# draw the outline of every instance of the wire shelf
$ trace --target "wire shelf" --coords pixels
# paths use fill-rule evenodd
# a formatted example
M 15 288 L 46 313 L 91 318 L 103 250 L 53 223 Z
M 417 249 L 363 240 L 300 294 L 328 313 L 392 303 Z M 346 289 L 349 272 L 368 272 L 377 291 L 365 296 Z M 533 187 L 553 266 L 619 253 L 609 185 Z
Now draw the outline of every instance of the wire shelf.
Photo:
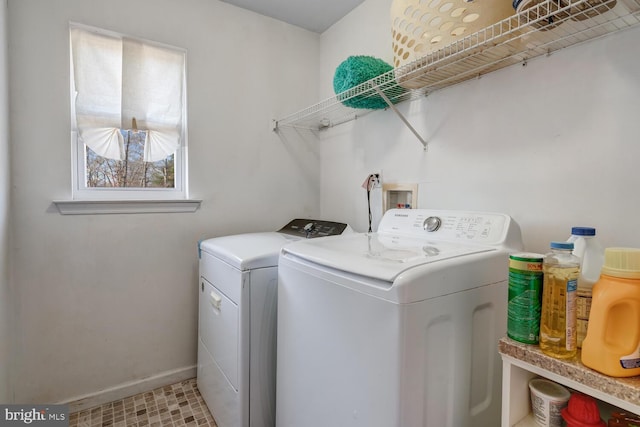
M 346 107 L 343 102 L 349 100 L 359 100 L 371 97 L 380 97 L 380 91 L 394 104 L 422 97 L 436 90 L 465 81 L 516 63 L 524 63 L 529 59 L 631 27 L 640 23 L 640 0 L 546 0 L 532 7 L 452 43 L 413 62 L 390 71 L 305 109 L 275 121 L 275 131 L 280 127 L 291 127 L 315 130 L 321 130 L 353 120 L 375 110 Z

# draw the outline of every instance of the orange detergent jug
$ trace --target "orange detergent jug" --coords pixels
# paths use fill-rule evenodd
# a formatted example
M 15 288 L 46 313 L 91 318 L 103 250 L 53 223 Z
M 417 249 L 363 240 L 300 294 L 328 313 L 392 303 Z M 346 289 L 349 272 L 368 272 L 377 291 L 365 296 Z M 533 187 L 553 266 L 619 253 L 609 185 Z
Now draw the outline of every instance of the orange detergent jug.
M 593 287 L 592 303 L 587 333 L 582 348 L 582 361 L 584 365 L 611 377 L 627 377 L 640 375 L 640 249 L 628 248 L 606 248 L 605 259 L 600 278 Z

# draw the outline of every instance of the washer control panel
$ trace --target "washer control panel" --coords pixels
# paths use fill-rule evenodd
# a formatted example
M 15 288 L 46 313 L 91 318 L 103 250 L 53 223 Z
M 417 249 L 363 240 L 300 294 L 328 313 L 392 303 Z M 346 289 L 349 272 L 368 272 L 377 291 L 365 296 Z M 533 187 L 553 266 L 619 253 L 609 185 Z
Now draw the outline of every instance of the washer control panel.
M 278 232 L 305 238 L 311 238 L 338 235 L 342 234 L 348 228 L 347 224 L 329 221 L 309 219 L 294 219 L 287 224 L 282 228 Z
M 505 238 L 510 225 L 510 219 L 507 215 L 496 213 L 465 211 L 453 211 L 418 209 L 391 209 L 386 212 L 379 225 L 378 232 L 419 237 L 426 237 L 441 240 L 490 244 L 497 244 L 503 242 Z

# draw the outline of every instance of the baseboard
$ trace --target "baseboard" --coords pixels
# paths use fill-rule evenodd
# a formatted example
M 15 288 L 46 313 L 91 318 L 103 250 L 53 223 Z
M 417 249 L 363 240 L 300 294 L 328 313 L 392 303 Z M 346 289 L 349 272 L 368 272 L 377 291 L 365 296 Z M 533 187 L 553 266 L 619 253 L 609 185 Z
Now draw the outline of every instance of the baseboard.
M 69 412 L 71 413 L 98 406 L 134 395 L 152 390 L 157 388 L 176 383 L 196 377 L 198 367 L 194 366 L 187 367 L 171 371 L 167 371 L 156 375 L 139 380 L 124 383 L 120 385 L 82 396 L 75 397 L 59 403 L 69 405 Z

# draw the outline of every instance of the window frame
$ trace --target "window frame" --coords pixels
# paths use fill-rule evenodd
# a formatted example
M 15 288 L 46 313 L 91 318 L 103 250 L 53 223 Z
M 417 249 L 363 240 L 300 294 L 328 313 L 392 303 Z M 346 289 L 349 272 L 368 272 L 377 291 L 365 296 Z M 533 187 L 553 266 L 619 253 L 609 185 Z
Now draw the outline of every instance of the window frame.
M 69 22 L 69 31 L 74 28 L 101 34 L 131 39 L 138 42 L 176 51 L 184 54 L 184 61 L 182 101 L 181 142 L 174 154 L 174 188 L 111 187 L 87 187 L 86 145 L 79 140 L 75 124 L 74 105 L 75 98 L 73 76 L 73 57 L 70 53 L 70 71 L 69 82 L 71 138 L 72 188 L 71 195 L 72 201 L 165 201 L 188 200 L 188 174 L 187 167 L 188 163 L 187 150 L 188 143 L 187 122 L 187 53 L 186 49 L 149 40 L 82 24 Z M 69 45 L 71 50 L 71 39 Z
M 153 188 L 131 187 L 86 187 L 86 145 L 79 141 L 76 130 L 72 130 L 71 134 L 72 146 L 72 200 L 181 200 L 189 198 L 186 186 L 186 167 L 185 144 L 181 144 L 177 149 L 174 155 L 174 188 Z M 187 138 L 182 138 L 185 143 Z

